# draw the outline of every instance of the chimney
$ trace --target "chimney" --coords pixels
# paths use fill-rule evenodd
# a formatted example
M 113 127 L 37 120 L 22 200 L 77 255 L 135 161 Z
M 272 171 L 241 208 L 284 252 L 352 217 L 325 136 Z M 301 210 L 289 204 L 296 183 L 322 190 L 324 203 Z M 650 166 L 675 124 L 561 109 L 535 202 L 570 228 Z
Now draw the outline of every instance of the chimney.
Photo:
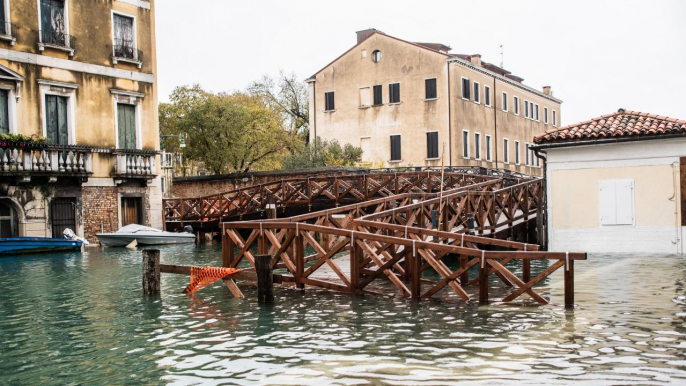
M 358 44 L 376 32 L 377 32 L 377 30 L 373 28 L 363 30 L 359 31 L 356 32 L 357 38 L 357 44 Z
M 474 54 L 469 57 L 469 61 L 473 64 L 480 67 L 482 66 L 481 59 L 481 55 L 479 54 Z
M 543 88 L 542 89 L 544 94 L 548 95 L 552 95 L 551 88 L 551 86 L 543 86 Z

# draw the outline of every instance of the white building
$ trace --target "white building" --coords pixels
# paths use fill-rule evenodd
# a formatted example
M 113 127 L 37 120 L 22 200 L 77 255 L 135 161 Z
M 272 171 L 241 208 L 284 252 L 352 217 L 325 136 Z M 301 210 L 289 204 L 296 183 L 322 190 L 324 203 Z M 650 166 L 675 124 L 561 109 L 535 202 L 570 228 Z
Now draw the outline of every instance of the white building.
M 547 160 L 546 169 L 549 249 L 553 251 L 581 250 L 590 252 L 651 253 L 682 254 L 684 230 L 686 223 L 686 127 L 686 121 L 650 114 L 621 110 L 617 112 L 577 124 L 551 130 L 535 137 L 534 151 L 545 154 Z

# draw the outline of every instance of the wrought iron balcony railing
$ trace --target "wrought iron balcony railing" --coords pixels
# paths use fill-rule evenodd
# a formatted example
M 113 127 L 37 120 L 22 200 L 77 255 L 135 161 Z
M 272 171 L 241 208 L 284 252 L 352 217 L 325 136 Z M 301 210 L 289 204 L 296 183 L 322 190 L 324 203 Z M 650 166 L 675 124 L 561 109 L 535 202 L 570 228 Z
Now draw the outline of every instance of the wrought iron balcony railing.
M 59 31 L 49 30 L 40 30 L 39 33 L 41 39 L 39 43 L 39 48 L 42 52 L 44 46 L 50 46 L 69 51 L 70 56 L 72 56 L 75 48 L 76 42 L 76 37 L 71 35 L 65 34 Z
M 140 69 L 143 61 L 143 52 L 140 50 L 134 48 L 132 44 L 117 44 L 113 46 L 113 57 L 112 55 L 113 64 L 117 64 L 118 61 L 122 61 L 137 64 Z

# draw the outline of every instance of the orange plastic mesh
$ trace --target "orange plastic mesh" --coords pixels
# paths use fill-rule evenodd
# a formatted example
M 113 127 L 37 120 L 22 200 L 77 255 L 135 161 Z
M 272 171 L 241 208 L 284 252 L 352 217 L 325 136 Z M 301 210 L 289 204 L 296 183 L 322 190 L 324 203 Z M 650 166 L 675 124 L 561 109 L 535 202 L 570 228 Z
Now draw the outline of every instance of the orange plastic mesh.
M 191 278 L 189 286 L 186 288 L 185 292 L 192 293 L 208 285 L 225 277 L 236 273 L 243 270 L 239 269 L 219 267 L 205 267 L 191 266 Z

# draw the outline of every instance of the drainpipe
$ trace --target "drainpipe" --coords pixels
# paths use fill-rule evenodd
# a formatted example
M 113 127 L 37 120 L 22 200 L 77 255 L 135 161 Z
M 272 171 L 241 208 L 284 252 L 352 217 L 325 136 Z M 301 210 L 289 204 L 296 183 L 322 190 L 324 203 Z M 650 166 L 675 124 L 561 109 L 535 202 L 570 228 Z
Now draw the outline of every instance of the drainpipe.
M 547 197 L 547 152 L 546 156 L 542 156 L 539 149 L 532 149 L 534 154 L 537 158 L 541 159 L 543 163 L 543 175 L 542 196 L 541 213 L 543 214 L 541 224 L 542 230 L 541 235 L 543 236 L 542 240 L 538 240 L 543 250 L 548 250 L 549 231 L 548 224 Z
M 679 204 L 677 199 L 679 192 L 679 165 L 680 165 L 679 161 L 676 161 L 671 164 L 673 177 L 673 187 L 674 191 L 672 197 L 669 198 L 670 201 L 674 201 L 675 205 L 675 241 L 671 242 L 677 246 L 677 255 L 680 251 L 680 247 L 679 242 L 680 242 L 679 227 Z
M 447 84 L 448 90 L 448 125 L 449 147 L 449 167 L 452 168 L 452 133 L 451 126 L 452 128 L 451 109 L 451 97 L 450 90 L 451 86 L 450 79 L 450 68 L 449 66 L 451 62 L 447 61 L 447 80 L 448 86 Z
M 497 150 L 498 146 L 497 123 L 497 111 L 496 113 L 497 105 L 497 101 L 496 96 L 497 92 L 496 87 L 496 78 L 494 75 L 493 80 L 493 95 L 491 96 L 492 100 L 491 101 L 494 113 L 494 136 L 495 140 L 494 141 L 493 148 L 495 155 L 495 169 L 499 169 L 498 160 L 498 152 Z
M 312 142 L 315 142 L 316 140 L 316 110 L 317 112 L 316 105 L 316 79 L 313 83 L 313 96 L 314 94 L 313 101 L 314 114 L 313 125 L 314 136 Z

